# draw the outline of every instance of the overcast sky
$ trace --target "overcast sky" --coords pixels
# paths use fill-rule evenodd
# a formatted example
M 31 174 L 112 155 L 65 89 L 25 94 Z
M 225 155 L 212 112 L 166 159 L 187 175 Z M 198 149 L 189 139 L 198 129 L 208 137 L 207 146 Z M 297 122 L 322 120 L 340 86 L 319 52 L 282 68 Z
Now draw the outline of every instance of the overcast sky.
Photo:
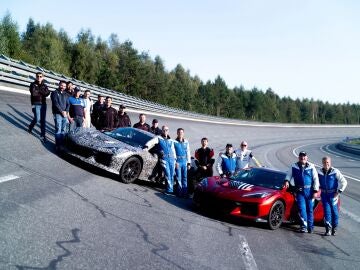
M 153 59 L 157 54 L 162 58 L 168 71 L 172 70 L 179 63 L 193 75 L 198 75 L 204 82 L 215 79 L 218 74 L 224 79 L 229 88 L 242 85 L 248 90 L 255 86 L 264 91 L 269 88 L 282 97 L 287 96 L 294 98 L 309 98 L 336 103 L 360 103 L 360 0 L 235 0 L 231 1 L 195 0 L 153 0 L 149 1 L 133 0 L 129 1 L 115 0 L 92 1 L 76 0 L 50 1 L 2 0 L 0 8 L 1 19 L 8 11 L 19 26 L 19 30 L 23 32 L 30 17 L 37 23 L 43 24 L 50 22 L 56 30 L 64 29 L 74 40 L 81 29 L 90 29 L 94 35 L 107 40 L 111 33 L 117 34 L 120 41 L 131 40 L 135 49 L 148 52 Z

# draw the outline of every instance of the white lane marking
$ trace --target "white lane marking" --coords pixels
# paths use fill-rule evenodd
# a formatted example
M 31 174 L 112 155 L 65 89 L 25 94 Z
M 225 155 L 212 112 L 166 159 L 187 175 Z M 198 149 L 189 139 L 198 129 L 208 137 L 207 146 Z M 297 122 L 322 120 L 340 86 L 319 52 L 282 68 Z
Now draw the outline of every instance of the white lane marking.
M 298 149 L 306 146 L 310 145 L 312 144 L 307 144 L 309 145 L 304 145 L 294 148 L 292 152 L 294 156 L 298 157 L 296 156 L 298 156 L 296 152 L 297 152 Z M 360 182 L 360 179 L 344 174 L 343 174 L 345 177 L 355 181 Z M 316 163 L 312 162 L 316 167 L 320 168 L 323 166 Z
M 357 222 L 360 223 L 360 217 L 347 210 L 343 208 L 340 208 L 340 210 L 341 212 Z
M 245 269 L 250 270 L 257 270 L 258 268 L 256 263 L 249 246 L 247 241 L 245 237 L 241 235 L 239 235 L 240 241 L 239 247 L 242 259 L 245 265 Z
M 20 176 L 12 175 L 8 175 L 0 177 L 0 183 L 13 180 L 16 179 L 20 178 L 18 177 Z

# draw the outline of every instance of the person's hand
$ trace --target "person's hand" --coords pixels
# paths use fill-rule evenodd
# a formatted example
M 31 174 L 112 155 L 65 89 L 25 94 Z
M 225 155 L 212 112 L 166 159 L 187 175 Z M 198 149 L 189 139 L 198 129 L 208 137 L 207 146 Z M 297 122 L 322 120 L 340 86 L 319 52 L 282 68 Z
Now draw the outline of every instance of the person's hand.
M 207 170 L 207 166 L 202 166 L 202 169 L 206 171 Z
M 191 166 L 189 162 L 187 165 L 187 170 L 190 170 L 191 168 Z
M 284 186 L 287 190 L 289 187 L 289 181 L 285 181 Z
M 178 169 L 179 167 L 179 163 L 177 161 L 175 164 L 175 168 Z
M 66 111 L 62 111 L 62 115 L 63 117 L 67 117 L 67 112 Z

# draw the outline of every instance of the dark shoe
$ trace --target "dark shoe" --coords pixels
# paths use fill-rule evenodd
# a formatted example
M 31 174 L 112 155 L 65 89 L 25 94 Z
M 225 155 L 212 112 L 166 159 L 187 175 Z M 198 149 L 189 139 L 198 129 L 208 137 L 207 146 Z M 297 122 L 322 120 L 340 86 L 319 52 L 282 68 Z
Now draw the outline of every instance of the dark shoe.
M 331 234 L 331 229 L 328 227 L 326 227 L 326 233 L 325 231 L 324 236 L 330 236 Z
M 165 195 L 174 195 L 174 193 L 173 192 L 165 191 L 162 193 Z
M 306 233 L 307 231 L 307 229 L 305 228 L 300 228 L 299 231 L 301 233 Z
M 42 143 L 46 143 L 47 141 L 46 137 L 45 136 L 41 136 L 40 139 L 40 140 Z
M 337 233 L 337 228 L 333 228 L 332 230 L 332 234 L 334 237 Z
M 31 134 L 32 134 L 32 128 L 30 128 L 30 125 L 27 130 L 28 133 Z
M 307 232 L 311 234 L 313 233 L 313 229 L 308 229 L 308 231 Z

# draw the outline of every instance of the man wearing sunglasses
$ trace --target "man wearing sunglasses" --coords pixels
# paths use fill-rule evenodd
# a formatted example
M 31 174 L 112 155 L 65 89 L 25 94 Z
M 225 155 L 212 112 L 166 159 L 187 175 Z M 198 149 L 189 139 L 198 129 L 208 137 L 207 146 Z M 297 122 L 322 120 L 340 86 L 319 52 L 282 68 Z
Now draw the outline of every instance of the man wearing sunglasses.
M 248 149 L 248 144 L 246 141 L 242 141 L 239 149 L 235 150 L 236 158 L 236 171 L 248 168 L 251 161 L 252 159 L 256 165 L 256 166 L 261 167 L 261 165 L 257 159 L 254 156 L 251 150 Z
M 31 134 L 35 124 L 40 123 L 41 135 L 40 139 L 44 142 L 46 141 L 45 133 L 46 115 L 47 106 L 46 101 L 46 97 L 50 95 L 50 91 L 46 85 L 43 80 L 44 76 L 42 72 L 37 72 L 35 81 L 30 84 L 29 89 L 31 95 L 31 99 L 32 111 L 34 115 L 33 119 L 30 124 L 27 131 Z

